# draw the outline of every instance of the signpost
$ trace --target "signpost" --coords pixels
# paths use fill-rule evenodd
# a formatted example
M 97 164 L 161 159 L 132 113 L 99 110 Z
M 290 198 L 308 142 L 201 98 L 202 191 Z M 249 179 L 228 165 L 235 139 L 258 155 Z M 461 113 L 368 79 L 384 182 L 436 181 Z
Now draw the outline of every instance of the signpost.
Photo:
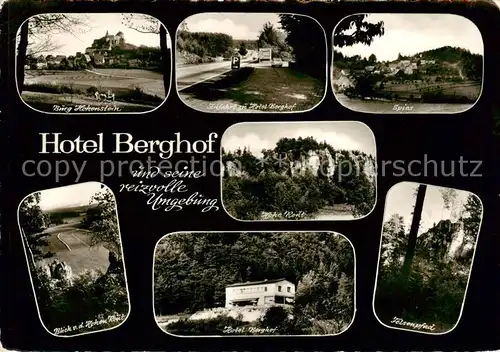
M 231 69 L 240 69 L 240 61 L 241 61 L 239 56 L 233 56 L 231 60 Z

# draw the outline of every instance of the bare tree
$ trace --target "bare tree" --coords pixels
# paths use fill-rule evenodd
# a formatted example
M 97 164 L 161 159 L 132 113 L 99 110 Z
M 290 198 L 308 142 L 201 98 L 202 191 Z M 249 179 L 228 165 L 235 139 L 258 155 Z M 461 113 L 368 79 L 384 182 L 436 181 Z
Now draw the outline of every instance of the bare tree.
M 20 92 L 23 92 L 24 82 L 24 67 L 31 39 L 37 44 L 37 38 L 43 38 L 40 42 L 41 47 L 50 48 L 54 45 L 49 40 L 50 36 L 59 33 L 70 33 L 78 39 L 77 35 L 88 29 L 86 17 L 79 14 L 79 15 L 56 13 L 50 14 L 42 14 L 34 16 L 22 23 L 17 38 L 18 42 L 17 49 L 17 84 Z M 38 44 L 33 45 L 36 48 Z
M 163 79 L 165 95 L 167 94 L 170 86 L 170 50 L 167 45 L 168 41 L 168 35 L 166 27 L 158 20 L 152 16 L 141 14 L 123 14 L 123 24 L 129 28 L 141 33 L 147 34 L 147 33 L 159 35 L 160 43 L 160 48 L 162 59 L 161 69 L 163 74 Z
M 54 43 L 50 35 L 46 35 L 42 38 L 38 38 L 40 39 L 36 42 L 34 42 L 28 43 L 27 51 L 27 55 L 32 55 L 32 56 L 44 53 L 56 51 L 62 47 L 62 46 L 63 45 Z

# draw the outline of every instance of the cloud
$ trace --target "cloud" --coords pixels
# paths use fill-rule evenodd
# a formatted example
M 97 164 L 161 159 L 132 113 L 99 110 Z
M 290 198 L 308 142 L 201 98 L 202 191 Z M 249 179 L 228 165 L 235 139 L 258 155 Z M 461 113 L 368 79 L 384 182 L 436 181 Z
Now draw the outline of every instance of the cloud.
M 272 149 L 275 145 L 275 141 L 260 138 L 257 134 L 249 133 L 242 137 L 238 136 L 232 136 L 227 138 L 223 140 L 222 144 L 223 148 L 229 151 L 234 151 L 240 148 L 242 149 L 246 147 L 248 149 L 256 156 L 261 156 L 261 149 Z
M 269 138 L 263 138 L 254 133 L 247 133 L 242 136 L 233 136 L 222 139 L 222 145 L 226 151 L 234 151 L 240 148 L 242 149 L 247 148 L 256 156 L 261 156 L 262 149 L 274 149 L 279 139 L 284 137 L 289 138 L 300 138 L 313 137 L 317 142 L 321 142 L 325 141 L 336 149 L 353 150 L 359 150 L 363 149 L 362 145 L 349 136 L 343 133 L 332 132 L 324 131 L 320 129 L 310 128 L 301 128 L 289 133 L 277 134 Z M 374 150 L 368 152 L 374 153 Z
M 257 40 L 259 33 L 253 32 L 245 25 L 239 25 L 235 23 L 229 19 L 220 20 L 212 19 L 206 19 L 194 22 L 186 21 L 188 28 L 190 32 L 197 32 L 220 33 L 224 33 L 230 35 L 236 39 Z

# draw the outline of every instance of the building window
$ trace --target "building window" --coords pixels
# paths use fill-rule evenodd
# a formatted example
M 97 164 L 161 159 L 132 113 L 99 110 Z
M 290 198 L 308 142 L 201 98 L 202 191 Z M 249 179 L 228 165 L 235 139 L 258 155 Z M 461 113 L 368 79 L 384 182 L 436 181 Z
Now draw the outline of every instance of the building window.
M 291 287 L 287 287 L 287 292 L 291 292 Z
M 267 287 L 264 287 L 264 291 L 267 292 Z
M 282 292 L 282 286 L 278 286 L 278 291 L 281 292 Z

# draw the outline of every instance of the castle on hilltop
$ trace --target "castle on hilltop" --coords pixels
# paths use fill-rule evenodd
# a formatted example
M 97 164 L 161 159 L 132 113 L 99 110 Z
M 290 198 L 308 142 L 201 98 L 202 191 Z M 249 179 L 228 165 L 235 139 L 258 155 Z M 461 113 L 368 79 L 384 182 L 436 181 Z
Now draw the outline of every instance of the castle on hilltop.
M 103 54 L 103 52 L 111 50 L 115 48 L 126 49 L 134 49 L 135 47 L 134 45 L 126 43 L 123 32 L 120 31 L 114 35 L 110 34 L 107 30 L 105 36 L 94 40 L 91 47 L 86 48 L 85 53 L 90 55 L 93 54 Z

